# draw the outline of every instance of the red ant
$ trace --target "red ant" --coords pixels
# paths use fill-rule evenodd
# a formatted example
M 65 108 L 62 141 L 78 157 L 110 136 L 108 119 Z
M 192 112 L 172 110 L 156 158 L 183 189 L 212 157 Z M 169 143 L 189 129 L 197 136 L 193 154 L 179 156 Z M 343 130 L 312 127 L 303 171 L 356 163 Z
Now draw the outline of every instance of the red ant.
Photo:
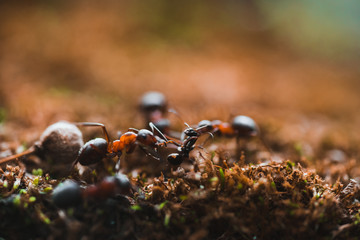
M 210 121 L 206 120 L 199 122 L 198 127 L 205 127 L 210 132 L 215 134 L 217 133 L 220 135 L 228 137 L 236 137 L 236 144 L 237 148 L 236 153 L 236 158 L 239 159 L 241 155 L 242 150 L 240 146 L 240 140 L 249 138 L 254 137 L 258 137 L 258 138 L 266 149 L 271 153 L 272 151 L 263 138 L 260 134 L 259 128 L 255 121 L 251 118 L 247 116 L 243 115 L 239 115 L 234 117 L 231 123 L 223 122 L 219 120 Z
M 257 136 L 259 132 L 259 129 L 257 125 L 253 119 L 247 116 L 241 115 L 237 115 L 239 116 L 234 117 L 232 123 L 223 122 L 219 120 L 210 121 L 208 120 L 204 120 L 200 122 L 199 121 L 198 128 L 202 128 L 205 129 L 201 131 L 207 131 L 213 133 L 218 133 L 221 135 L 229 137 L 233 137 L 244 138 L 250 137 Z
M 95 185 L 88 186 L 84 189 L 80 187 L 79 183 L 71 180 L 67 180 L 57 186 L 54 190 L 52 194 L 52 199 L 55 205 L 61 208 L 66 208 L 78 205 L 85 199 L 104 200 L 110 197 L 113 197 L 118 194 L 125 195 L 131 194 L 132 186 L 127 176 L 123 174 L 118 173 L 112 176 L 105 177 L 102 181 Z
M 83 196 L 86 198 L 98 199 L 103 200 L 116 195 L 117 194 L 127 195 L 131 193 L 131 184 L 127 176 L 123 174 L 117 173 L 116 175 L 112 176 L 105 177 L 101 182 L 95 185 L 91 185 L 84 189 Z
M 151 152 L 152 151 L 156 152 L 158 147 L 164 146 L 168 143 L 173 141 L 168 141 L 166 137 L 151 123 L 148 123 L 152 129 L 156 129 L 163 139 L 161 139 L 153 134 L 154 133 L 146 129 L 142 129 L 138 130 L 133 128 L 129 128 L 127 132 L 121 135 L 119 139 L 112 142 L 110 140 L 109 135 L 104 124 L 99 123 L 88 122 L 84 122 L 75 124 L 85 126 L 94 126 L 101 127 L 103 132 L 105 136 L 105 139 L 101 138 L 96 138 L 89 141 L 80 149 L 78 156 L 75 161 L 73 165 L 79 162 L 82 165 L 89 165 L 100 162 L 104 158 L 112 158 L 116 156 L 119 158 L 119 160 L 116 166 L 117 171 L 120 163 L 120 158 L 123 153 L 131 154 L 137 146 L 142 150 L 148 155 L 158 160 L 160 159 Z
M 201 121 L 196 128 L 192 128 L 187 124 L 188 128 L 183 131 L 183 135 L 185 139 L 181 145 L 179 145 L 179 149 L 178 153 L 173 153 L 168 156 L 168 161 L 174 165 L 178 165 L 182 163 L 184 159 L 189 158 L 189 154 L 194 148 L 195 143 L 200 136 L 205 133 L 209 133 L 212 137 L 212 134 L 217 133 L 225 136 L 232 137 L 236 136 L 238 142 L 240 138 L 245 138 L 254 136 L 258 136 L 259 131 L 258 127 L 254 120 L 247 116 L 239 115 L 234 118 L 231 124 L 217 120 L 213 121 L 205 120 Z
M 166 98 L 162 93 L 154 91 L 151 91 L 144 94 L 140 101 L 139 107 L 145 118 L 146 123 L 152 122 L 162 133 L 169 134 L 170 127 L 170 123 L 168 119 L 164 118 L 167 112 L 167 102 Z

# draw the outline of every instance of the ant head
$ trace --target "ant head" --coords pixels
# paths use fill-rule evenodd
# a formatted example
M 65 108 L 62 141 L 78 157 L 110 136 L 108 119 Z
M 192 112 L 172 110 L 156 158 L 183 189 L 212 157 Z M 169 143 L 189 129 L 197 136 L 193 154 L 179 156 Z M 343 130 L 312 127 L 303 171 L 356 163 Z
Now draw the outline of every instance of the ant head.
M 246 137 L 257 136 L 259 132 L 259 129 L 257 125 L 253 119 L 247 116 L 241 115 L 239 115 L 234 118 L 232 122 L 232 127 L 235 131 L 239 137 Z
M 199 134 L 195 129 L 191 128 L 188 128 L 184 130 L 184 134 L 189 137 L 194 137 L 195 135 L 195 137 L 199 135 Z
M 89 141 L 80 149 L 79 154 L 76 161 L 85 166 L 100 162 L 106 155 L 108 147 L 108 143 L 105 139 L 101 138 L 96 138 Z
M 150 131 L 146 129 L 140 129 L 137 134 L 137 138 L 140 139 L 145 139 L 149 137 L 150 136 L 154 136 L 154 134 Z
M 173 154 L 169 154 L 167 158 L 168 162 L 172 165 L 179 165 L 181 164 L 183 160 L 182 156 L 178 153 L 171 153 Z
M 141 129 L 137 134 L 136 140 L 142 144 L 149 146 L 154 146 L 157 141 L 153 133 L 150 131 L 146 129 Z

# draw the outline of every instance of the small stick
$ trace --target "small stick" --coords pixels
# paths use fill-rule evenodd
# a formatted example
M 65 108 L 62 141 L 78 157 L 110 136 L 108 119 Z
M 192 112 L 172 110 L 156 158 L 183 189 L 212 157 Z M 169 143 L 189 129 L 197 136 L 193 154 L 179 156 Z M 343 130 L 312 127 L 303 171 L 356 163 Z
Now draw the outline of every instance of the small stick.
M 19 158 L 26 155 L 32 154 L 36 152 L 36 148 L 37 147 L 33 146 L 23 152 L 18 154 L 13 155 L 8 157 L 6 157 L 2 159 L 0 159 L 0 164 L 2 164 Z

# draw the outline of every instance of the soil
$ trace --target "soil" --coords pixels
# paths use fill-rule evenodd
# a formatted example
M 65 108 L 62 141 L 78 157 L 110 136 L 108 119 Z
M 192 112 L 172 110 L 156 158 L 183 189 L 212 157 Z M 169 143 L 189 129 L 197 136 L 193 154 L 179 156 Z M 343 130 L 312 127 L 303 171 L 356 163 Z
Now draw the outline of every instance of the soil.
M 271 32 L 227 31 L 217 26 L 212 34 L 202 28 L 197 35 L 187 28 L 180 43 L 171 38 L 171 31 L 162 24 L 158 30 L 144 19 L 131 17 L 129 11 L 139 11 L 143 14 L 150 14 L 145 9 L 127 4 L 121 5 L 111 2 L 100 6 L 95 3 L 88 4 L 81 1 L 70 8 L 68 4 L 53 6 L 45 4 L 2 4 L 0 35 L 0 159 L 21 152 L 39 143 L 43 131 L 50 125 L 61 120 L 72 122 L 99 122 L 105 124 L 112 140 L 129 128 L 148 128 L 138 105 L 142 95 L 149 90 L 160 91 L 167 97 L 169 107 L 177 110 L 179 116 L 168 112 L 165 117 L 171 122 L 171 130 L 180 134 L 185 128 L 184 121 L 193 127 L 203 119 L 227 121 L 240 114 L 251 116 L 260 127 L 260 137 L 243 139 L 238 146 L 235 139 L 206 134 L 199 139 L 188 160 L 177 166 L 170 165 L 166 159 L 168 154 L 175 151 L 174 146 L 165 147 L 159 151 L 160 160 L 155 159 L 137 148 L 134 153 L 122 156 L 120 171 L 128 177 L 132 186 L 129 193 L 83 198 L 78 205 L 60 208 L 53 202 L 53 190 L 68 178 L 77 182 L 81 189 L 98 186 L 106 176 L 114 175 L 114 161 L 106 158 L 96 165 L 73 167 L 74 159 L 59 162 L 52 152 L 51 160 L 42 154 L 31 154 L 0 165 L 0 239 L 307 239 L 360 239 L 360 109 L 358 60 L 336 60 L 307 55 L 282 45 Z M 103 136 L 100 128 L 79 127 L 85 142 Z M 160 41 L 156 31 L 166 31 L 166 40 Z M 64 141 L 55 145 L 64 150 L 69 142 Z M 189 41 L 188 36 L 198 36 Z

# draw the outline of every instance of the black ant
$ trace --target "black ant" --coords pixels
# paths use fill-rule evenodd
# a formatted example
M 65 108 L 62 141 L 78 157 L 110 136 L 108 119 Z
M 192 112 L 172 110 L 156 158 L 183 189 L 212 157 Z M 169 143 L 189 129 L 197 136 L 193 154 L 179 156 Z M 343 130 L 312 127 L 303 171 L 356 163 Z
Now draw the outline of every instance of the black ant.
M 190 127 L 187 123 L 184 124 L 188 127 L 183 131 L 184 138 L 185 138 L 182 143 L 182 144 L 173 143 L 178 146 L 178 153 L 175 153 L 169 154 L 167 160 L 173 165 L 180 165 L 183 161 L 184 160 L 189 158 L 189 155 L 191 151 L 195 148 L 195 144 L 198 139 L 202 134 L 207 133 L 212 134 L 209 128 L 209 126 L 200 126 L 196 128 L 195 129 Z
M 129 154 L 133 152 L 137 145 L 142 150 L 148 155 L 158 160 L 160 159 L 153 154 L 156 152 L 158 147 L 165 146 L 169 142 L 165 136 L 151 123 L 148 123 L 152 129 L 156 129 L 163 139 L 161 139 L 153 134 L 154 133 L 146 129 L 142 129 L 138 130 L 133 128 L 129 128 L 128 131 L 121 135 L 119 139 L 111 142 L 107 131 L 105 125 L 100 123 L 86 122 L 81 123 L 76 123 L 77 125 L 86 126 L 96 126 L 101 128 L 105 136 L 105 139 L 101 138 L 96 138 L 86 142 L 80 150 L 78 155 L 73 165 L 79 163 L 84 166 L 89 165 L 100 162 L 104 158 L 112 158 L 117 156 L 119 160 L 116 166 L 116 170 L 118 170 L 120 162 L 120 158 L 123 153 Z

